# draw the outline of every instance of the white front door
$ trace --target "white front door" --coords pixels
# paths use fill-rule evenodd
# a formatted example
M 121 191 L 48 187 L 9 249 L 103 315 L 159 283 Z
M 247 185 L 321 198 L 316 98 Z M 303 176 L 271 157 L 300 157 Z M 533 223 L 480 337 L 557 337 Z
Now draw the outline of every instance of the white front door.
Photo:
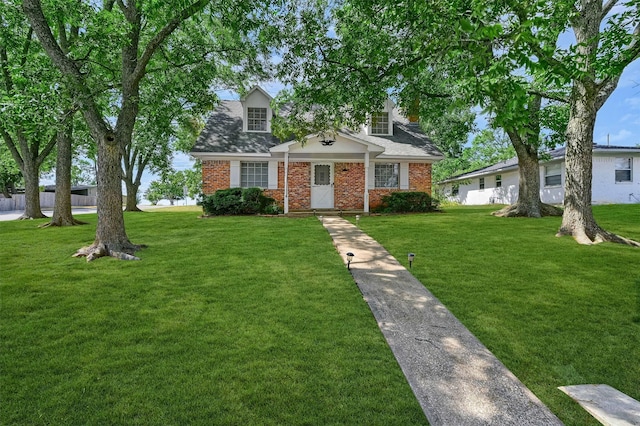
M 312 163 L 311 184 L 311 208 L 334 208 L 333 168 L 333 164 L 329 163 Z

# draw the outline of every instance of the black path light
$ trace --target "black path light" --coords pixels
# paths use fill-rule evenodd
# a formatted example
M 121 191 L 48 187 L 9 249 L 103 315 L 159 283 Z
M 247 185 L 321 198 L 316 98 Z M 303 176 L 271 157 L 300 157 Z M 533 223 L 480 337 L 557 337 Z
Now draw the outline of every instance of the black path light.
M 348 270 L 350 270 L 350 264 L 354 256 L 355 255 L 351 252 L 347 252 L 346 255 L 348 263 Z
M 408 253 L 408 259 L 410 267 L 411 268 L 412 268 L 412 264 L 414 260 L 415 256 L 415 254 L 413 253 Z

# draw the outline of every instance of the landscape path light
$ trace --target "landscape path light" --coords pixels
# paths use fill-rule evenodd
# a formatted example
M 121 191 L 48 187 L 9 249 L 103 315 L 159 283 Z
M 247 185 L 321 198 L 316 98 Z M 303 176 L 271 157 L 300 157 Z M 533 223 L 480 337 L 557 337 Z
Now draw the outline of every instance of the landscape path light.
M 322 224 L 323 224 L 323 219 L 325 218 L 321 215 L 320 214 L 319 218 Z
M 412 268 L 412 264 L 414 260 L 415 256 L 415 254 L 413 253 L 408 253 L 408 259 L 410 268 Z
M 356 221 L 356 225 L 359 226 L 359 222 L 361 217 L 360 215 L 356 215 L 355 217 Z
M 350 270 L 350 264 L 354 256 L 355 255 L 351 252 L 347 252 L 346 255 L 348 263 L 348 270 Z

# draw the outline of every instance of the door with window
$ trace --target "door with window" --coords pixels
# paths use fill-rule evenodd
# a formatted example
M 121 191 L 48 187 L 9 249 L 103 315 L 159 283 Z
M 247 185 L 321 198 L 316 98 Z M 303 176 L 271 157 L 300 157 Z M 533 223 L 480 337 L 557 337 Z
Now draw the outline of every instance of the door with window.
M 312 163 L 311 184 L 311 208 L 317 209 L 324 208 L 334 208 L 334 196 L 333 173 L 333 165 L 330 163 Z

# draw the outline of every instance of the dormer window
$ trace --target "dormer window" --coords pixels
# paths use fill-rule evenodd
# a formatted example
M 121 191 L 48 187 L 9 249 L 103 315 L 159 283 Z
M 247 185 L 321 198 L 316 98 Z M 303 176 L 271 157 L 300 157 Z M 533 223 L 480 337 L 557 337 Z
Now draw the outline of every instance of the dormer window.
M 267 130 L 267 108 L 263 108 L 249 107 L 247 113 L 247 131 L 266 132 Z
M 375 135 L 389 135 L 389 112 L 378 112 L 372 114 L 371 121 L 371 127 L 370 134 Z

